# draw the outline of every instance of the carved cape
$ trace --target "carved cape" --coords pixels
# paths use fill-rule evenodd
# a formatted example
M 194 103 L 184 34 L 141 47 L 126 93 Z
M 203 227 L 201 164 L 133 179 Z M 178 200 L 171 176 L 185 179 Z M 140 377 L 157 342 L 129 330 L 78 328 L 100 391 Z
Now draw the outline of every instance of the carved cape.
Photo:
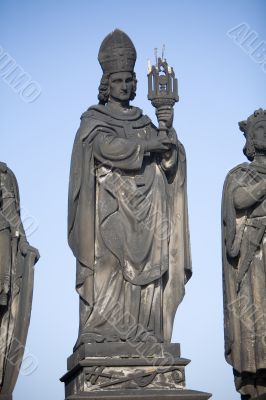
M 265 368 L 266 347 L 264 338 L 266 329 L 265 318 L 266 301 L 265 290 L 266 244 L 263 238 L 266 220 L 262 202 L 259 201 L 249 208 L 237 210 L 234 204 L 233 194 L 236 189 L 256 184 L 260 179 L 266 179 L 266 175 L 257 169 L 255 165 L 244 163 L 229 171 L 224 184 L 222 206 L 222 245 L 223 267 L 224 311 L 225 346 L 225 356 L 228 363 L 234 367 L 236 376 L 245 373 L 255 374 L 259 370 Z M 240 377 L 236 382 L 237 389 L 242 389 L 241 394 L 250 394 L 249 388 L 241 387 L 246 384 Z
M 86 309 L 86 315 L 85 320 L 81 321 L 81 325 L 86 323 L 93 311 L 94 299 L 95 236 L 97 222 L 95 218 L 96 212 L 96 182 L 95 173 L 96 161 L 93 154 L 93 142 L 95 138 L 101 131 L 117 125 L 127 125 L 127 116 L 122 122 L 117 121 L 115 117 L 106 111 L 106 107 L 98 105 L 92 107 L 81 116 L 81 125 L 76 136 L 73 148 L 70 175 L 68 214 L 68 234 L 69 244 L 77 260 L 77 272 L 76 287 L 82 302 Z M 186 159 L 183 145 L 178 141 L 178 165 L 167 185 L 169 206 L 169 214 L 171 218 L 171 232 L 169 240 L 169 263 L 162 277 L 163 281 L 163 323 L 164 341 L 171 341 L 173 323 L 176 310 L 184 295 L 184 286 L 191 275 L 191 265 L 187 207 L 186 178 Z M 129 123 L 139 129 L 151 126 L 151 122 L 148 117 L 142 115 L 141 110 L 134 108 L 133 116 Z M 140 169 L 143 158 L 141 147 L 135 159 L 128 154 L 124 157 L 131 157 L 133 168 L 135 162 L 135 170 Z M 112 207 L 117 207 L 116 202 L 111 200 Z M 123 155 L 121 155 L 122 170 L 124 163 Z M 119 162 L 115 165 L 120 167 Z

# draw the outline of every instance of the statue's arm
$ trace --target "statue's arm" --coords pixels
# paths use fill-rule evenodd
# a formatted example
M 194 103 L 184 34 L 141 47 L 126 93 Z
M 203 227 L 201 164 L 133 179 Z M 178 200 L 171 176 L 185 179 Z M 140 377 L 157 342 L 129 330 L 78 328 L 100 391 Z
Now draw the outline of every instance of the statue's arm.
M 161 165 L 164 171 L 170 171 L 174 169 L 177 164 L 178 156 L 178 150 L 177 148 L 173 148 L 163 154 L 162 156 Z
M 169 131 L 169 138 L 171 139 L 172 145 L 171 149 L 168 151 L 162 154 L 161 166 L 165 172 L 169 171 L 173 171 L 173 169 L 177 166 L 178 158 L 178 148 L 179 150 L 177 136 L 175 131 L 172 127 Z
M 248 208 L 252 206 L 256 203 L 262 200 L 263 200 L 266 195 L 266 181 L 263 180 L 255 184 L 249 185 L 242 187 L 237 187 L 233 192 L 233 196 L 234 204 L 236 209 L 244 209 Z
M 23 255 L 26 255 L 30 251 L 34 252 L 37 260 L 40 258 L 38 250 L 33 247 L 28 243 L 26 235 L 21 218 L 20 211 L 20 206 L 19 191 L 17 181 L 15 175 L 8 167 L 7 172 L 7 186 L 5 189 L 4 197 L 2 201 L 2 209 L 5 216 L 9 224 L 11 232 L 13 239 L 17 239 L 19 244 L 19 248 Z
M 119 137 L 114 133 L 107 132 L 103 131 L 99 131 L 95 137 L 93 141 L 93 149 L 94 157 L 101 163 L 111 167 L 124 169 L 127 170 L 135 170 L 140 169 L 142 164 L 143 160 L 144 153 L 146 149 L 145 142 L 137 142 L 124 138 Z
M 19 237 L 22 242 L 27 242 L 26 236 L 23 225 L 21 220 L 20 211 L 20 204 L 18 187 L 17 182 L 15 176 L 9 168 L 6 173 L 6 185 L 4 188 L 2 195 L 2 209 L 6 219 L 8 221 L 13 238 L 14 237 Z

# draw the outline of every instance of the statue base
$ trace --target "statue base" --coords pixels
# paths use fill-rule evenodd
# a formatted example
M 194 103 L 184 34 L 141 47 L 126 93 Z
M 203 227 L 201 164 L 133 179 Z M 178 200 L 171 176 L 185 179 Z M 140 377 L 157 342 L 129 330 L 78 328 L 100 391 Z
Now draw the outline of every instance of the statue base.
M 210 398 L 211 394 L 185 389 L 185 366 L 191 361 L 180 357 L 180 345 L 176 344 L 129 342 L 125 343 L 100 343 L 82 345 L 68 358 L 67 365 L 68 371 L 60 380 L 65 383 L 65 400 L 143 400 L 175 400 L 206 400 Z

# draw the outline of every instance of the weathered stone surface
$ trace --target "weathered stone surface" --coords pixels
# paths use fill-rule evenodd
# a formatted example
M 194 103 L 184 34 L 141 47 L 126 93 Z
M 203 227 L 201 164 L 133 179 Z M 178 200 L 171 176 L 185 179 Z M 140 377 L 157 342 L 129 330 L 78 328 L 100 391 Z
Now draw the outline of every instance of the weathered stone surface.
M 111 357 L 113 363 L 117 358 L 128 359 L 132 358 L 135 359 L 137 358 L 143 360 L 140 362 L 146 363 L 150 359 L 156 357 L 159 359 L 164 359 L 167 357 L 170 359 L 180 357 L 180 344 L 150 343 L 134 342 L 136 343 L 110 343 L 94 344 L 88 343 L 81 346 L 67 359 L 67 366 L 68 370 L 72 369 L 77 363 L 84 359 L 104 358 L 108 357 L 108 361 Z
M 87 358 L 79 361 L 61 380 L 65 383 L 66 395 L 67 400 L 79 398 L 98 399 L 126 398 L 127 399 L 140 398 L 151 399 L 176 399 L 207 399 L 211 396 L 209 394 L 186 390 L 185 385 L 185 367 L 189 362 L 189 360 L 180 358 L 157 358 L 156 356 L 144 358 L 140 357 L 127 357 L 121 358 L 114 355 L 112 357 L 99 357 Z
M 180 348 L 179 344 L 158 344 L 154 344 L 152 352 L 152 346 L 147 346 L 146 357 L 135 348 L 131 347 L 129 343 L 119 344 L 112 343 L 106 348 L 108 355 L 104 355 L 101 348 L 101 344 L 96 345 L 95 353 L 91 356 L 92 346 L 83 346 L 83 351 L 76 350 L 73 356 L 69 358 L 68 371 L 60 380 L 65 383 L 66 395 L 66 399 L 85 398 L 92 399 L 97 398 L 102 399 L 123 398 L 123 395 L 127 399 L 135 398 L 172 399 L 176 398 L 193 399 L 208 399 L 210 394 L 190 391 L 185 388 L 185 367 L 190 361 L 179 356 L 180 352 Z M 83 358 L 86 352 L 87 357 Z
M 99 52 L 99 59 L 104 72 L 99 91 L 99 104 L 91 107 L 82 115 L 80 128 L 77 133 L 73 148 L 69 186 L 69 211 L 68 216 L 69 244 L 77 260 L 77 290 L 80 296 L 80 324 L 79 337 L 74 349 L 85 343 L 106 343 L 131 341 L 144 342 L 170 342 L 176 310 L 184 295 L 184 285 L 191 276 L 191 267 L 186 190 L 186 158 L 184 149 L 173 127 L 173 107 L 165 105 L 157 110 L 159 125 L 158 130 L 139 108 L 130 105 L 130 101 L 135 97 L 136 81 L 134 70 L 136 51 L 129 37 L 119 30 L 114 30 L 103 42 Z M 171 91 L 167 97 L 164 92 L 157 95 L 167 102 L 172 95 L 171 105 L 179 96 Z M 171 81 L 173 73 L 166 68 L 167 79 Z
M 0 162 L 0 345 L 1 349 L 0 356 L 0 400 L 12 400 L 12 394 L 16 383 L 24 353 L 30 318 L 32 301 L 34 274 L 34 266 L 39 258 L 38 250 L 29 245 L 23 226 L 20 215 L 20 208 L 18 184 L 15 176 L 5 163 Z
M 77 278 L 76 287 L 80 297 L 80 323 L 78 339 L 74 348 L 74 354 L 68 358 L 68 372 L 61 380 L 65 383 L 66 399 L 85 398 L 153 398 L 174 397 L 207 399 L 210 395 L 187 391 L 185 387 L 185 366 L 190 361 L 180 358 L 180 345 L 170 344 L 176 310 L 183 298 L 185 283 L 192 277 L 186 187 L 186 153 L 173 128 L 173 105 L 178 101 L 177 84 L 173 69 L 169 67 L 165 59 L 158 58 L 157 63 L 149 72 L 148 86 L 149 98 L 156 109 L 158 129 L 139 108 L 130 105 L 136 94 L 136 76 L 134 70 L 136 51 L 131 39 L 123 31 L 115 30 L 106 37 L 101 45 L 98 58 L 103 71 L 98 94 L 99 104 L 91 107 L 82 115 L 80 128 L 77 133 L 73 148 L 69 187 L 68 240 L 77 262 Z
M 201 392 L 188 390 L 170 391 L 151 391 L 133 390 L 129 392 L 127 391 L 120 391 L 117 393 L 111 392 L 104 394 L 100 393 L 91 395 L 89 397 L 86 395 L 70 396 L 65 400 L 206 400 L 210 398 L 210 395 Z
M 246 120 L 239 123 L 240 129 L 244 133 L 246 140 L 244 153 L 251 162 L 241 164 L 231 170 L 227 175 L 224 186 L 222 205 L 223 257 L 223 265 L 225 348 L 226 361 L 233 366 L 236 388 L 242 396 L 243 400 L 253 400 L 266 396 L 266 321 L 265 317 L 266 303 L 266 186 L 266 110 L 259 109 Z

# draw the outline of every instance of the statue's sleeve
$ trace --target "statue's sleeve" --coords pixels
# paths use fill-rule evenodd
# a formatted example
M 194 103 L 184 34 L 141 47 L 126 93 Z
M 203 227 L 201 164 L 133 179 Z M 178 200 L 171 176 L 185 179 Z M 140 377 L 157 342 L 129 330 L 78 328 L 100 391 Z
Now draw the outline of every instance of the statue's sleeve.
M 235 191 L 247 184 L 248 174 L 246 167 L 245 169 L 245 164 L 241 164 L 229 172 L 225 180 L 223 191 L 222 204 L 222 218 L 223 236 L 224 238 L 223 243 L 225 254 L 231 258 L 236 258 L 239 254 L 243 231 L 245 223 L 246 215 L 246 209 L 238 210 L 235 203 L 235 197 L 234 195 Z
M 95 158 L 101 163 L 110 167 L 115 168 L 119 168 L 123 170 L 136 170 L 140 169 L 142 165 L 145 148 L 145 143 L 136 142 L 125 138 L 118 137 L 115 132 L 109 132 L 103 131 L 99 130 L 93 141 L 93 153 Z
M 233 193 L 234 204 L 236 208 L 240 210 L 242 209 L 246 209 L 252 206 L 257 203 L 259 203 L 265 199 L 265 193 L 266 195 L 264 183 L 263 181 L 257 183 L 244 186 L 241 186 L 235 189 Z
M 173 127 L 169 132 L 169 137 L 171 140 L 173 145 L 171 149 L 169 151 L 162 154 L 161 166 L 167 175 L 171 175 L 175 173 L 176 171 L 177 166 L 178 162 L 178 154 L 179 146 L 176 132 L 175 131 Z
M 13 172 L 8 168 L 6 173 L 7 177 L 6 189 L 3 198 L 3 212 L 9 223 L 12 235 L 20 238 L 21 242 L 27 242 L 26 236 L 23 225 L 21 220 L 20 211 L 20 206 L 19 191 L 17 181 L 15 176 Z

